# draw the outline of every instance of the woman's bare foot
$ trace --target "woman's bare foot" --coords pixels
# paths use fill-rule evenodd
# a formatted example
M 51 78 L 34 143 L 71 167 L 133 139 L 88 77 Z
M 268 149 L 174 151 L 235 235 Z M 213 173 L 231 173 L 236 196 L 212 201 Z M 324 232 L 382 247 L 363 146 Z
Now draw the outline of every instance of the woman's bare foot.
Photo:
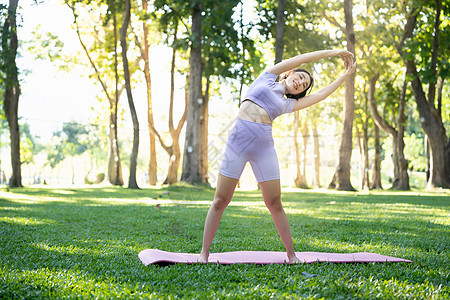
M 205 254 L 201 253 L 198 260 L 196 261 L 199 263 L 208 263 L 208 260 L 209 254 Z
M 296 255 L 292 255 L 294 256 L 288 257 L 289 259 L 288 263 L 291 264 L 298 264 L 303 262 L 297 258 Z

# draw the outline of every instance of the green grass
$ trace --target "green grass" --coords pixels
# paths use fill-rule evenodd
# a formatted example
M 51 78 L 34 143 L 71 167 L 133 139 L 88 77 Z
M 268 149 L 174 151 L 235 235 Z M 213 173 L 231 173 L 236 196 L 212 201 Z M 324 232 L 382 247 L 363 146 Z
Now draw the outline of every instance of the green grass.
M 334 264 L 324 263 L 297 265 L 198 265 L 144 266 L 136 255 L 145 248 L 157 248 L 161 250 L 198 253 L 201 248 L 203 224 L 214 190 L 208 188 L 179 185 L 162 189 L 147 189 L 134 191 L 120 188 L 92 188 L 76 189 L 28 188 L 0 191 L 0 299 L 19 298 L 196 298 L 200 299 L 221 298 L 246 299 L 288 298 L 331 299 L 448 299 L 450 295 L 449 281 L 450 267 L 450 198 L 447 190 L 439 193 L 401 192 L 347 192 L 287 190 L 283 191 L 283 202 L 289 218 L 296 251 L 371 252 L 410 259 L 415 263 Z M 283 246 L 258 191 L 237 191 L 231 204 L 227 209 L 211 249 L 212 252 L 247 250 L 284 251 Z M 314 278 L 303 275 L 303 272 L 320 275 Z

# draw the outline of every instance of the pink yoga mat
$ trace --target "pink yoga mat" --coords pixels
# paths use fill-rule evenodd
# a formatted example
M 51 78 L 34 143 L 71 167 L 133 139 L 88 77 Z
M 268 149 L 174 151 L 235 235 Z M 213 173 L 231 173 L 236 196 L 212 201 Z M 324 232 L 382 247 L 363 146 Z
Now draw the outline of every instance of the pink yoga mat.
M 355 263 L 384 262 L 412 262 L 409 260 L 367 252 L 351 253 L 335 253 L 313 252 L 296 252 L 297 257 L 304 263 L 324 262 L 337 263 Z M 230 264 L 242 263 L 253 264 L 285 264 L 287 259 L 286 252 L 264 251 L 236 251 L 234 252 L 211 253 L 209 257 L 209 263 Z M 144 265 L 155 264 L 171 264 L 176 263 L 195 264 L 200 254 L 182 253 L 178 253 L 163 251 L 155 249 L 147 249 L 140 252 L 138 256 Z

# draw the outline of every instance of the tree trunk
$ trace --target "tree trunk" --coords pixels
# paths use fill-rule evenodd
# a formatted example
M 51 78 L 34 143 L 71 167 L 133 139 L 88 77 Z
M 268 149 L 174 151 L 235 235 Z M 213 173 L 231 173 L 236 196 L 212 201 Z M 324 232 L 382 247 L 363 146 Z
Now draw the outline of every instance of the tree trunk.
M 21 163 L 20 152 L 20 131 L 18 121 L 18 105 L 20 93 L 20 87 L 18 77 L 18 73 L 16 61 L 18 42 L 16 20 L 16 13 L 18 4 L 18 0 L 10 0 L 7 16 L 3 27 L 2 38 L 2 58 L 5 70 L 5 87 L 3 105 L 9 128 L 10 134 L 11 161 L 12 167 L 12 174 L 9 185 L 11 187 L 22 187 Z
M 382 189 L 381 178 L 381 170 L 380 143 L 379 128 L 377 124 L 374 124 L 374 137 L 375 157 L 372 169 L 372 181 L 370 185 L 370 189 Z
M 424 142 L 424 149 L 425 163 L 425 167 L 426 181 L 428 182 L 430 178 L 430 174 L 431 166 L 430 161 L 431 163 L 430 150 L 430 146 L 428 138 L 428 137 L 425 133 Z
M 208 183 L 208 123 L 208 116 L 209 116 L 208 112 L 209 94 L 210 80 L 208 77 L 206 80 L 206 87 L 203 99 L 203 103 L 200 107 L 200 138 L 199 136 L 200 144 L 200 171 L 201 181 L 204 183 Z
M 438 81 L 438 85 L 437 90 L 438 88 L 437 97 L 437 106 L 438 114 L 442 116 L 442 93 L 444 85 L 444 81 L 445 79 L 441 77 L 439 77 Z
M 200 151 L 199 147 L 200 143 L 200 107 L 203 103 L 202 94 L 202 72 L 201 49 L 201 42 L 202 4 L 197 2 L 192 6 L 192 35 L 190 57 L 189 91 L 189 101 L 187 111 L 187 123 L 185 137 L 185 141 L 183 161 L 183 167 L 181 179 L 183 181 L 191 183 L 200 183 L 202 180 L 199 167 L 200 163 Z
M 118 128 L 117 123 L 118 109 L 119 93 L 118 84 L 119 80 L 118 71 L 118 65 L 117 42 L 117 25 L 116 14 L 114 10 L 113 14 L 114 44 L 114 54 L 115 86 L 115 90 L 114 99 L 110 99 L 110 153 L 108 169 L 108 175 L 110 183 L 114 185 L 121 186 L 124 184 L 122 173 L 122 171 L 120 155 L 118 139 Z
M 357 142 L 360 154 L 360 166 L 359 164 L 360 173 L 361 189 L 369 188 L 368 187 L 368 178 L 366 170 L 366 159 L 367 157 L 365 153 L 365 148 L 364 132 L 362 135 L 361 133 L 358 127 L 359 126 L 355 126 L 357 138 Z
M 320 149 L 318 132 L 316 124 L 312 124 L 313 139 L 314 147 L 314 169 L 313 186 L 317 188 L 320 188 Z
M 421 121 L 421 126 L 428 138 L 431 152 L 430 171 L 430 177 L 427 183 L 427 188 L 441 187 L 446 188 L 450 188 L 450 152 L 448 140 L 441 116 L 438 112 L 434 105 L 434 99 L 428 99 L 423 89 L 422 82 L 419 76 L 416 65 L 413 59 L 405 59 L 407 74 L 413 78 L 411 84 L 414 96 Z M 406 22 L 404 34 L 402 39 L 397 47 L 399 54 L 403 57 L 403 48 L 405 40 L 413 36 L 413 31 L 417 21 L 417 11 L 413 10 Z M 438 47 L 438 43 L 434 42 L 432 53 L 432 69 L 436 69 L 435 62 L 435 57 L 437 57 Z M 440 7 L 440 0 L 437 1 L 436 24 L 439 25 Z M 435 26 L 434 39 L 437 40 L 439 31 L 435 29 L 440 26 Z M 434 85 L 430 85 L 429 90 L 429 96 L 434 96 L 434 92 L 430 92 Z
M 284 50 L 284 30 L 285 16 L 286 0 L 278 0 L 277 17 L 276 33 L 275 42 L 275 64 L 281 61 L 282 61 L 283 54 Z
M 181 157 L 181 152 L 179 144 L 179 138 L 181 130 L 184 125 L 186 118 L 188 102 L 188 93 L 186 88 L 185 93 L 185 108 L 182 116 L 178 124 L 177 128 L 174 128 L 173 119 L 174 95 L 174 82 L 175 64 L 176 52 L 174 47 L 173 49 L 171 69 L 171 85 L 169 113 L 169 130 L 172 140 L 172 147 L 166 147 L 161 139 L 160 140 L 163 147 L 169 155 L 169 166 L 167 176 L 163 184 L 175 184 L 178 180 L 178 171 L 180 163 Z M 174 34 L 174 43 L 176 40 L 177 28 Z M 186 86 L 189 85 L 187 81 Z
M 125 0 L 125 4 L 124 19 L 122 25 L 120 29 L 120 39 L 122 51 L 122 57 L 124 73 L 126 89 L 127 97 L 131 115 L 133 124 L 133 142 L 132 151 L 130 159 L 130 172 L 129 177 L 128 188 L 138 189 L 136 174 L 137 172 L 137 162 L 139 143 L 139 124 L 133 99 L 131 88 L 131 84 L 129 68 L 128 60 L 127 55 L 127 43 L 126 39 L 127 33 L 127 29 L 130 21 L 131 9 L 131 5 L 130 0 Z
M 108 178 L 110 183 L 114 185 L 120 186 L 124 185 L 122 173 L 121 161 L 119 153 L 118 134 L 117 125 L 117 116 L 114 110 L 118 104 L 116 101 L 110 101 L 110 123 L 109 138 L 110 150 L 108 168 Z
M 343 130 L 341 143 L 339 151 L 339 162 L 332 180 L 329 186 L 330 188 L 334 187 L 339 190 L 354 191 L 355 190 L 351 183 L 350 178 L 351 166 L 350 164 L 352 152 L 352 133 L 355 105 L 354 101 L 355 87 L 354 88 L 356 74 L 354 72 L 345 82 L 345 96 L 344 111 Z M 355 55 L 355 35 L 353 25 L 353 18 L 352 13 L 353 5 L 352 0 L 344 0 L 345 28 L 345 32 L 347 44 L 347 50 Z
M 305 189 L 308 188 L 306 182 L 305 174 L 301 172 L 300 161 L 300 154 L 298 142 L 298 129 L 300 124 L 299 123 L 299 112 L 297 111 L 295 112 L 294 113 L 294 145 L 296 157 L 296 176 L 294 180 L 295 185 L 297 188 L 301 188 Z
M 368 107 L 368 97 L 366 93 L 365 96 L 365 103 L 364 110 L 365 120 L 363 124 L 363 157 L 364 155 L 363 164 L 363 183 L 362 185 L 363 189 L 368 188 L 366 189 L 370 189 L 369 177 L 369 154 L 368 141 L 369 137 L 368 136 L 369 118 Z
M 307 185 L 306 175 L 307 171 L 306 172 L 307 158 L 307 146 L 309 139 L 309 129 L 306 121 L 305 120 L 304 125 L 302 131 L 303 148 L 302 161 L 302 171 L 303 177 L 305 181 L 305 185 Z
M 400 190 L 410 190 L 409 182 L 408 167 L 408 162 L 405 158 L 404 151 L 405 146 L 404 139 L 404 126 L 406 118 L 405 116 L 406 96 L 407 82 L 405 77 L 402 89 L 398 114 L 398 121 L 397 119 L 398 127 L 398 131 L 396 145 L 397 143 L 397 160 L 396 162 L 398 166 L 397 182 L 394 182 L 393 188 Z
M 143 57 L 144 61 L 144 74 L 146 83 L 148 112 L 147 115 L 149 131 L 150 147 L 150 156 L 148 170 L 149 175 L 148 182 L 151 185 L 156 185 L 157 181 L 157 167 L 156 146 L 156 142 L 155 135 L 152 129 L 154 126 L 153 112 L 152 108 L 151 87 L 151 80 L 149 58 L 149 47 L 148 36 L 149 32 L 148 27 L 145 21 L 142 21 L 143 29 L 144 53 Z M 147 12 L 148 6 L 148 0 L 142 0 L 142 7 L 144 12 Z
M 171 147 L 171 151 L 169 153 L 169 165 L 167 175 L 165 180 L 162 184 L 168 184 L 170 185 L 176 183 L 178 180 L 178 172 L 180 161 L 181 151 L 178 143 L 174 143 Z

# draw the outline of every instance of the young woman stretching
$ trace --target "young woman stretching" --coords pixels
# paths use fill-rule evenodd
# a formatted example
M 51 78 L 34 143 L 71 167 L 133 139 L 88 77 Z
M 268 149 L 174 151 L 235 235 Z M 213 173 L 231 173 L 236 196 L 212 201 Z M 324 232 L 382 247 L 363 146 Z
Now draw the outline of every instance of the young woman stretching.
M 300 55 L 283 61 L 267 69 L 253 82 L 241 104 L 234 127 L 230 132 L 218 178 L 216 190 L 213 202 L 209 210 L 205 221 L 202 250 L 198 262 L 207 262 L 211 244 L 220 222 L 223 212 L 230 202 L 237 184 L 247 161 L 251 164 L 252 169 L 260 187 L 264 201 L 270 212 L 277 230 L 287 251 L 288 263 L 295 263 L 300 262 L 294 252 L 292 239 L 287 218 L 281 202 L 280 172 L 271 129 L 272 121 L 278 116 L 282 114 L 300 110 L 322 101 L 335 91 L 356 68 L 356 63 L 353 62 L 353 54 L 345 50 L 323 50 Z M 346 72 L 332 83 L 315 93 L 306 96 L 307 90 L 313 86 L 313 79 L 308 72 L 302 69 L 296 69 L 299 65 L 334 56 L 340 56 L 345 64 Z M 277 77 L 284 72 L 280 82 L 276 82 Z

